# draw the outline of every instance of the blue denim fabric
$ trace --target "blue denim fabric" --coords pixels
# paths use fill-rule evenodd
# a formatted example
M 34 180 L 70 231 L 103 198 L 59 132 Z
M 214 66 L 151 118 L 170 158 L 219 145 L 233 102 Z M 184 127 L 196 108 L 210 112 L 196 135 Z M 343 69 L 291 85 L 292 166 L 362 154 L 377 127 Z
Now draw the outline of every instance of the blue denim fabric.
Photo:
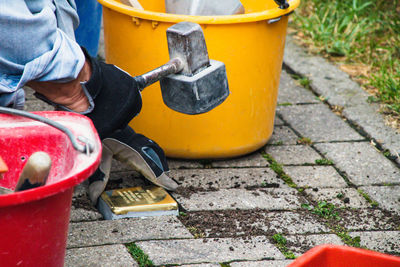
M 74 0 L 0 0 L 0 98 L 9 96 L 1 94 L 14 92 L 23 87 L 30 80 L 64 82 L 75 79 L 78 75 L 85 61 L 85 57 L 79 46 L 75 41 L 74 32 L 79 23 L 79 19 L 77 14 Z

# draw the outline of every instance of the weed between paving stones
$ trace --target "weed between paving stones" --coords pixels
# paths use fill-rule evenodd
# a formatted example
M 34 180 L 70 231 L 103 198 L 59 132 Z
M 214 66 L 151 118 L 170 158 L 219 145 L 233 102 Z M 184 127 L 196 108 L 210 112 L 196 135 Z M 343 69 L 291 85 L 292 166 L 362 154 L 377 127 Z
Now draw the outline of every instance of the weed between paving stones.
M 127 244 L 126 246 L 128 250 L 139 265 L 141 267 L 150 267 L 154 266 L 153 262 L 149 259 L 148 255 L 147 255 L 134 243 L 129 243 L 131 244 Z
M 272 236 L 272 240 L 273 240 L 276 246 L 287 259 L 294 259 L 296 258 L 293 252 L 291 251 L 286 247 L 287 241 L 285 237 L 278 233 Z

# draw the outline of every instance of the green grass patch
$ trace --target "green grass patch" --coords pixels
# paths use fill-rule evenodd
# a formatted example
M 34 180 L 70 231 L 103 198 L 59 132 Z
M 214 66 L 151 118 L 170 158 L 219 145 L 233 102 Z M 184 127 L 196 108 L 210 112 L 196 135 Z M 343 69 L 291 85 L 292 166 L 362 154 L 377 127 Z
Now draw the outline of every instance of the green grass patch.
M 289 102 L 285 102 L 281 103 L 278 103 L 277 106 L 292 106 L 293 104 Z
M 148 255 L 147 255 L 134 243 L 129 243 L 131 244 L 127 244 L 126 246 L 128 250 L 139 265 L 141 267 L 150 267 L 154 266 L 153 262 L 149 259 Z
M 296 258 L 293 252 L 290 251 L 287 247 L 287 241 L 285 237 L 278 233 L 278 234 L 273 235 L 272 238 L 275 243 L 276 246 L 286 258 L 287 259 L 294 259 Z
M 312 213 L 326 219 L 332 219 L 339 220 L 341 219 L 334 205 L 325 201 L 319 201 L 316 206 L 314 206 L 307 204 L 302 204 L 301 207 L 306 209 Z
M 318 165 L 333 165 L 333 161 L 326 159 L 318 159 L 314 161 L 316 162 L 315 163 Z
M 346 229 L 341 226 L 337 225 L 333 225 L 335 226 L 331 226 L 335 234 L 347 245 L 360 248 L 361 247 L 360 242 L 361 241 L 360 236 L 351 237 Z
M 367 202 L 373 207 L 378 207 L 379 205 L 376 201 L 372 200 L 372 198 L 366 193 L 362 190 L 361 189 L 357 189 L 358 193 L 362 195 Z
M 232 266 L 228 263 L 219 263 L 221 267 L 229 267 Z
M 302 137 L 297 140 L 297 144 L 308 145 L 309 145 L 313 144 L 312 140 L 310 138 L 304 137 Z
M 400 0 L 358 0 L 336 1 L 302 0 L 300 6 L 296 11 L 290 26 L 297 32 L 295 38 L 307 46 L 310 50 L 327 56 L 332 60 L 340 63 L 343 70 L 348 72 L 351 76 L 361 83 L 364 88 L 375 94 L 375 100 L 379 100 L 386 108 L 385 112 L 389 112 L 398 119 L 400 118 Z
M 298 187 L 293 181 L 291 177 L 284 172 L 282 165 L 281 165 L 270 155 L 266 153 L 262 153 L 262 156 L 269 162 L 270 166 L 270 167 L 286 184 L 291 187 L 297 189 Z

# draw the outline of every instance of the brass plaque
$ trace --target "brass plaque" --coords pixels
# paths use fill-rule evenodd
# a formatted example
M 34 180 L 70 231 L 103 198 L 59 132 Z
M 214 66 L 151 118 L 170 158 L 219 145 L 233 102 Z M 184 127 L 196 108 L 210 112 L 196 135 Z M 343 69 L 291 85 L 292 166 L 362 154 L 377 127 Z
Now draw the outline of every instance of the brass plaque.
M 157 186 L 149 186 L 145 187 L 138 187 L 119 189 L 106 191 L 102 193 L 101 197 L 104 201 L 110 208 L 113 213 L 117 215 L 121 215 L 130 212 L 146 212 L 150 211 L 171 210 L 177 210 L 178 206 L 177 202 L 162 188 Z

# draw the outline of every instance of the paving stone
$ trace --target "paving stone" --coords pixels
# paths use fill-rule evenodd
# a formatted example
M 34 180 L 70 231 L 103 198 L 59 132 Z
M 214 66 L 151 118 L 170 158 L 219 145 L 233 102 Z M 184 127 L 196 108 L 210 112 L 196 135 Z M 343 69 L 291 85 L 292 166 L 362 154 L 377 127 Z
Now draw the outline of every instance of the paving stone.
M 370 232 L 365 231 L 361 232 L 352 232 L 348 234 L 353 238 L 359 236 L 361 240 L 360 242 L 361 246 L 373 250 L 384 253 L 393 253 L 400 256 L 400 231 L 376 231 Z
M 270 212 L 267 214 L 269 223 L 266 227 L 270 230 L 274 231 L 278 233 L 291 234 L 298 234 L 321 233 L 327 233 L 331 231 L 324 225 L 318 222 L 315 216 L 307 211 L 300 210 L 295 212 Z
M 70 222 L 75 222 L 92 221 L 99 220 L 103 218 L 103 216 L 96 210 L 90 210 L 82 208 L 77 208 L 73 206 L 71 207 Z
M 230 265 L 232 267 L 249 267 L 247 266 L 256 267 L 285 267 L 289 265 L 289 264 L 293 262 L 293 260 L 266 260 L 264 261 L 255 261 L 231 262 Z
M 216 191 L 200 192 L 191 194 L 189 197 L 179 195 L 175 193 L 173 194 L 178 202 L 188 211 L 214 210 L 235 209 L 250 209 L 257 208 L 269 210 L 285 210 L 296 209 L 305 201 L 298 195 L 296 190 L 292 189 L 276 189 L 266 188 L 264 189 L 249 190 L 243 189 L 223 189 Z
M 179 265 L 181 267 L 220 267 L 222 266 L 218 263 L 213 264 L 203 263 L 204 264 L 199 264 Z M 177 266 L 176 264 L 175 266 Z
M 282 70 L 280 80 L 280 84 L 278 93 L 278 97 L 277 104 L 284 104 L 288 103 L 292 104 L 309 103 L 321 103 L 312 92 L 299 85 L 299 83 L 295 80 L 284 70 Z
M 339 188 L 341 189 L 322 188 L 317 190 L 319 191 L 314 191 L 314 189 L 305 189 L 306 194 L 310 195 L 314 201 L 325 201 L 333 204 L 337 207 L 360 208 L 367 208 L 371 205 L 360 195 L 356 189 L 352 188 Z M 338 195 L 343 195 L 339 199 Z
M 277 116 L 275 116 L 274 121 L 274 125 L 277 126 L 281 126 L 285 124 L 284 121 L 283 121 Z
M 269 165 L 267 161 L 262 155 L 259 151 L 258 151 L 248 155 L 231 159 L 221 160 L 212 161 L 210 165 L 214 168 L 232 168 L 253 167 L 265 167 Z
M 265 146 L 265 152 L 272 156 L 279 164 L 286 165 L 294 165 L 315 164 L 316 160 L 322 158 L 318 153 L 309 146 L 301 145 L 285 145 L 281 146 Z
M 107 244 L 116 244 L 133 242 L 139 240 L 170 238 L 188 238 L 193 237 L 177 218 L 173 216 L 159 216 L 161 217 L 138 218 L 117 220 L 113 221 L 101 221 L 74 223 L 70 223 L 70 226 L 68 240 L 68 247 L 71 248 L 102 245 Z
M 66 252 L 65 265 L 63 266 L 70 267 L 106 267 L 110 266 L 117 267 L 123 267 L 130 266 L 134 267 L 139 265 L 132 257 L 124 245 L 108 245 L 106 246 L 101 246 L 82 248 L 68 249 Z
M 344 244 L 339 237 L 333 234 L 314 234 L 312 235 L 294 235 L 284 236 L 287 240 L 287 245 L 286 243 L 287 248 L 295 254 L 295 256 L 299 256 L 303 254 L 312 248 L 318 245 L 329 244 L 340 245 L 344 245 Z
M 54 109 L 53 107 L 44 102 L 40 100 L 31 100 L 26 102 L 24 106 L 24 110 L 27 111 L 53 111 Z
M 284 166 L 283 169 L 285 173 L 291 177 L 294 183 L 301 187 L 324 188 L 340 188 L 347 187 L 347 183 L 345 181 L 332 166 Z
M 400 133 L 391 127 L 386 125 L 384 116 L 379 112 L 380 107 L 379 104 L 367 104 L 365 105 L 361 105 L 354 107 L 345 108 L 343 111 L 343 115 L 350 121 L 354 124 L 358 126 L 371 137 L 378 141 L 384 150 L 386 149 L 389 150 L 392 155 L 397 155 L 397 160 L 400 165 L 399 151 L 400 145 Z
M 309 138 L 314 142 L 342 141 L 355 140 L 363 140 L 365 139 L 354 130 L 345 122 L 331 111 L 325 104 L 313 104 L 311 105 L 281 106 L 277 108 L 283 119 L 287 122 L 304 137 Z
M 292 37 L 287 35 L 284 56 L 284 64 L 298 74 L 308 77 L 311 81 L 311 88 L 318 94 L 324 96 L 331 105 L 337 105 L 345 107 L 368 103 L 367 102 L 368 94 L 360 88 L 358 84 L 350 79 L 348 74 L 342 71 L 336 66 L 325 59 L 321 57 L 312 55 L 306 52 L 300 47 L 294 43 Z
M 250 237 L 245 239 L 237 238 L 200 239 L 174 240 L 142 241 L 136 243 L 149 257 L 155 265 L 172 264 L 196 263 L 203 262 L 224 262 L 236 260 L 259 260 L 267 258 L 284 259 L 284 257 L 269 241 L 266 237 Z
M 373 208 L 368 209 L 351 209 L 339 210 L 339 216 L 341 217 L 340 224 L 350 231 L 373 231 L 380 230 L 399 230 L 400 222 L 400 217 L 389 211 Z
M 391 161 L 386 158 L 371 145 L 366 142 L 362 142 L 358 143 L 344 143 L 316 144 L 315 147 L 328 158 L 332 160 L 338 169 L 345 173 L 345 174 L 350 181 L 357 185 L 369 185 L 389 183 L 399 183 L 400 179 L 400 171 Z
M 34 95 L 34 90 L 27 86 L 24 86 L 23 88 L 25 92 L 25 96 L 26 102 L 29 102 L 29 100 L 38 100 Z
M 274 129 L 273 133 L 271 137 L 268 142 L 268 144 L 273 145 L 296 145 L 299 138 L 288 126 L 275 126 Z
M 191 186 L 195 188 L 210 189 L 235 188 L 260 187 L 262 186 L 267 187 L 274 187 L 289 188 L 270 168 L 230 168 L 228 169 L 196 169 L 176 170 L 172 170 L 170 176 L 175 178 L 179 182 L 182 187 L 187 187 Z
M 379 203 L 379 206 L 390 211 L 400 214 L 400 186 L 369 186 L 365 187 L 361 187 L 361 190 L 368 194 L 370 197 Z
M 184 160 L 172 159 L 168 159 L 168 165 L 170 169 L 170 170 L 175 169 L 188 169 L 199 168 L 203 168 L 203 164 L 200 163 L 200 161 L 192 160 Z

